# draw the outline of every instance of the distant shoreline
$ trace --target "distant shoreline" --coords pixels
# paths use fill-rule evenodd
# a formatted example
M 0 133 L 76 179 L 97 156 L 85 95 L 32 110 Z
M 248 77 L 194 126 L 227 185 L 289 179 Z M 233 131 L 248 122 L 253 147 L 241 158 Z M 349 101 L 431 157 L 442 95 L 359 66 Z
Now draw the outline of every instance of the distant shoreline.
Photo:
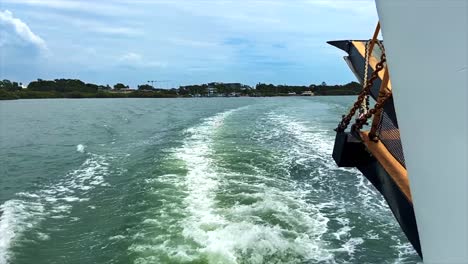
M 342 96 L 355 96 L 355 94 L 333 94 L 331 95 L 324 95 L 304 96 L 298 95 L 294 96 L 288 95 L 283 95 L 261 96 L 241 96 L 237 97 L 231 96 L 214 96 L 210 97 L 206 96 L 202 97 L 189 97 L 185 96 L 165 97 L 130 97 L 132 96 L 124 97 L 33 97 L 11 98 L 0 98 L 0 101 L 13 101 L 18 100 L 51 99 L 205 99 L 238 98 L 303 98 L 322 97 L 327 96 L 325 97 Z
M 288 85 L 278 85 L 259 83 L 254 87 L 238 83 L 230 83 L 214 82 L 205 84 L 181 86 L 177 88 L 164 89 L 160 88 L 156 88 L 148 84 L 138 85 L 138 89 L 133 89 L 126 85 L 121 83 L 117 83 L 112 87 L 109 85 L 99 85 L 88 83 L 75 79 L 65 79 L 45 80 L 39 79 L 24 86 L 20 83 L 7 80 L 0 81 L 0 100 L 31 99 L 58 99 L 69 98 L 73 99 L 84 98 L 215 98 L 238 97 L 282 97 L 311 96 L 330 96 L 357 95 L 361 91 L 362 87 L 359 83 L 353 82 L 342 85 L 328 85 L 324 82 L 318 85 L 312 84 L 308 86 Z

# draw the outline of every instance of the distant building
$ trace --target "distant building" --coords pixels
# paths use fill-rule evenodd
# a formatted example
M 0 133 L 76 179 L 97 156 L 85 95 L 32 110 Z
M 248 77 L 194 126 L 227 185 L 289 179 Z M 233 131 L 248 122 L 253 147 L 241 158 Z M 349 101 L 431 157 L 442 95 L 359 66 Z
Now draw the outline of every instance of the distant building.
M 304 91 L 304 93 L 303 91 L 301 95 L 304 96 L 312 96 L 315 94 L 311 91 Z
M 113 89 L 108 92 L 113 93 L 121 93 L 126 94 L 136 91 L 136 90 L 128 88 L 124 88 L 119 90 Z
M 208 87 L 207 90 L 207 95 L 210 97 L 217 96 L 217 89 L 213 87 Z

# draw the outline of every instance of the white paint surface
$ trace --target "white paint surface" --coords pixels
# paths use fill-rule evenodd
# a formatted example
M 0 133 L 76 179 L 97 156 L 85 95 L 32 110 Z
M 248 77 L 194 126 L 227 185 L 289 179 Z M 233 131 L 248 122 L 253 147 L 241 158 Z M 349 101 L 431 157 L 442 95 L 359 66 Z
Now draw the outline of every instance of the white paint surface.
M 468 231 L 467 116 L 467 64 L 468 0 L 376 0 L 394 93 L 395 102 L 407 167 L 409 175 L 415 210 L 425 263 L 468 263 Z

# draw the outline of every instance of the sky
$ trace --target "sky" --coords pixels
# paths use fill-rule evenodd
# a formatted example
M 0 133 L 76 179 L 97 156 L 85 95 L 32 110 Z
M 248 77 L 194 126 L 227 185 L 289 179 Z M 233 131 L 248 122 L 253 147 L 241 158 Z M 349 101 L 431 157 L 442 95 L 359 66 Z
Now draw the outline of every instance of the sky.
M 181 85 L 213 82 L 238 82 L 253 85 L 259 82 L 278 84 L 307 85 L 324 81 L 329 84 L 342 84 L 355 80 L 342 58 L 345 53 L 327 44 L 326 41 L 344 39 L 370 39 L 377 22 L 375 3 L 371 0 L 124 0 L 0 0 L 0 79 L 8 79 L 26 83 L 38 79 L 76 78 L 87 82 L 112 85 L 119 82 L 135 87 L 150 80 L 157 80 L 159 87 L 167 88 Z

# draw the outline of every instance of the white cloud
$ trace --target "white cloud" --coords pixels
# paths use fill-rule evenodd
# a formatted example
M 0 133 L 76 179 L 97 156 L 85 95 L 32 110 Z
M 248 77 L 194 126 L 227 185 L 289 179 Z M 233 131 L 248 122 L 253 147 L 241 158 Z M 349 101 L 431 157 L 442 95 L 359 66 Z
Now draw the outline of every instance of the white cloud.
M 174 37 L 170 37 L 172 38 L 168 38 L 168 40 L 169 42 L 179 46 L 199 47 L 204 47 L 211 48 L 217 46 L 219 46 L 219 44 L 215 42 L 206 41 L 202 40 L 195 40 L 186 38 Z
M 113 1 L 98 1 L 90 0 L 86 1 L 66 0 L 2 0 L 2 2 L 8 4 L 23 5 L 27 5 L 33 7 L 40 7 L 61 10 L 81 11 L 84 12 L 98 14 L 102 14 L 118 16 L 122 14 L 127 14 L 133 11 L 125 6 L 118 5 Z
M 3 25 L 7 27 L 11 27 L 17 36 L 21 38 L 22 40 L 32 44 L 42 50 L 47 50 L 47 46 L 45 41 L 39 36 L 33 32 L 31 30 L 28 25 L 19 19 L 14 17 L 11 11 L 6 10 L 4 11 L 0 11 L 0 25 Z
M 145 33 L 142 30 L 128 27 L 119 27 L 103 26 L 100 26 L 96 27 L 90 28 L 90 32 L 91 31 L 98 33 L 112 35 L 132 36 L 141 35 Z
M 32 5 L 43 6 L 53 8 L 69 9 L 78 7 L 79 6 L 79 2 L 72 1 L 54 0 L 4 0 L 6 4 L 7 3 L 23 4 Z
M 127 62 L 140 62 L 142 61 L 142 57 L 141 55 L 137 53 L 130 52 L 121 56 L 120 61 Z
M 145 32 L 141 25 L 137 25 L 124 20 L 122 18 L 117 21 L 110 19 L 104 19 L 97 16 L 83 16 L 78 13 L 72 15 L 64 13 L 52 11 L 47 12 L 35 10 L 30 10 L 26 9 L 22 14 L 26 16 L 31 20 L 40 25 L 49 24 L 48 28 L 54 27 L 58 30 L 80 32 L 98 33 L 98 34 L 114 36 L 125 36 L 130 37 L 143 35 Z M 56 26 L 60 24 L 60 28 Z
M 83 76 L 112 80 L 117 76 L 133 81 L 154 74 L 154 70 L 170 79 L 180 79 L 185 82 L 208 81 L 212 79 L 225 79 L 252 82 L 260 81 L 277 82 L 298 82 L 346 80 L 352 77 L 339 59 L 341 53 L 325 43 L 330 39 L 365 39 L 371 36 L 377 20 L 376 10 L 372 0 L 251 0 L 245 1 L 223 0 L 0 0 L 5 9 L 13 11 L 16 16 L 27 18 L 28 25 L 34 25 L 33 29 L 47 36 L 47 44 L 54 53 L 48 60 L 48 65 L 56 66 L 55 76 L 68 72 L 82 72 Z M 7 54 L 13 58 L 29 57 L 21 52 Z M 343 73 L 337 74 L 332 70 L 340 66 Z M 7 33 L 19 40 L 14 31 L 10 29 Z M 3 35 L 0 42 L 5 41 Z M 89 66 L 90 59 L 94 62 Z
M 307 3 L 328 8 L 339 10 L 348 11 L 370 16 L 374 15 L 376 13 L 376 9 L 374 1 L 366 0 L 356 0 L 352 1 L 346 0 L 308 0 Z
M 135 67 L 166 67 L 168 63 L 156 61 L 151 61 L 145 60 L 145 59 L 141 54 L 132 52 L 128 52 L 128 53 L 122 55 L 118 60 L 121 64 L 122 66 Z

